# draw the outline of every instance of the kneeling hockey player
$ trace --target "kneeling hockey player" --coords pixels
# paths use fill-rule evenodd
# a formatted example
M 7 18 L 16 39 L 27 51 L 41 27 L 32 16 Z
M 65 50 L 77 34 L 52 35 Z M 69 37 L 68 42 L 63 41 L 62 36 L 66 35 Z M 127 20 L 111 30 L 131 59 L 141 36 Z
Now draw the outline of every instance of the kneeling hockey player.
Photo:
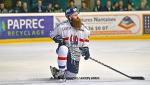
M 55 31 L 50 32 L 50 36 L 55 42 L 59 44 L 57 49 L 56 51 L 58 55 L 58 65 L 59 69 L 57 69 L 54 67 L 52 67 L 50 66 L 52 73 L 53 77 L 56 79 L 62 79 L 66 78 L 67 79 L 71 79 L 75 78 L 78 73 L 79 69 L 80 56 L 84 56 L 85 61 L 86 60 L 88 60 L 90 56 L 88 44 L 89 44 L 89 37 L 90 33 L 87 28 L 81 21 L 78 15 L 78 13 L 77 8 L 70 8 L 66 10 L 65 15 L 68 20 L 67 20 L 63 22 L 58 25 L 57 26 L 54 30 Z

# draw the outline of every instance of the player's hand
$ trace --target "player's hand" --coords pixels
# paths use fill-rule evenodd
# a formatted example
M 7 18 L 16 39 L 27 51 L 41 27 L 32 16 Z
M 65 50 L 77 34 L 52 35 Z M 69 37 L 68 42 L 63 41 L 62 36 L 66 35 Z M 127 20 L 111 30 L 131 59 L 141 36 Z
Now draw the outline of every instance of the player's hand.
M 58 35 L 56 36 L 52 39 L 56 42 L 54 43 L 64 44 L 64 38 L 63 40 L 62 36 Z
M 80 47 L 79 49 L 81 50 L 82 56 L 85 56 L 84 59 L 87 60 L 90 58 L 90 54 L 89 49 L 88 47 Z

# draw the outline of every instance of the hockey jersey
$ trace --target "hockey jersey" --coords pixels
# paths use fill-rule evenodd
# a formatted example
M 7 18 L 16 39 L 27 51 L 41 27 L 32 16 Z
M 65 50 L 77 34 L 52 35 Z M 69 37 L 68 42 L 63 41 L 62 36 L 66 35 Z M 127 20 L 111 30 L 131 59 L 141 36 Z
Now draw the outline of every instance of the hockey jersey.
M 50 37 L 52 38 L 56 36 L 57 35 L 58 35 L 62 36 L 65 41 L 66 46 L 69 47 L 88 47 L 89 43 L 89 39 L 90 31 L 89 32 L 87 28 L 83 23 L 80 30 L 77 30 L 71 26 L 69 21 L 67 20 L 63 22 L 56 26 L 53 31 L 50 32 Z

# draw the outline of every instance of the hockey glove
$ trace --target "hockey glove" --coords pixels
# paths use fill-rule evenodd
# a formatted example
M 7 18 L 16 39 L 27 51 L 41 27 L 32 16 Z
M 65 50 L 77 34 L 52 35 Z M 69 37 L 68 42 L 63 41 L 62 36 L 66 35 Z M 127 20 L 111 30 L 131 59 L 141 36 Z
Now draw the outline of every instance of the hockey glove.
M 80 47 L 79 49 L 81 50 L 82 56 L 86 56 L 83 58 L 86 60 L 88 60 L 90 56 L 89 49 L 88 47 Z
M 58 43 L 62 45 L 63 43 L 64 45 L 64 38 L 63 40 L 62 36 L 58 35 L 56 36 L 52 39 L 56 42 L 54 43 Z

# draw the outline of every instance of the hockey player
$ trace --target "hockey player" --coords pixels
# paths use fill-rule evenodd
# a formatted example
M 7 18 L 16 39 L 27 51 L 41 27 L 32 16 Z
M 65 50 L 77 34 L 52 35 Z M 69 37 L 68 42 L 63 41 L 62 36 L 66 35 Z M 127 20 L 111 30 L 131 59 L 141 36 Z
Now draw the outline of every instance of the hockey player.
M 58 55 L 58 65 L 59 69 L 53 68 L 51 66 L 52 75 L 57 79 L 62 79 L 64 78 L 71 79 L 75 78 L 78 73 L 79 69 L 80 56 L 84 56 L 85 61 L 86 60 L 88 60 L 90 56 L 88 44 L 89 44 L 89 37 L 90 33 L 87 28 L 81 21 L 78 15 L 78 13 L 77 8 L 70 8 L 66 10 L 65 15 L 68 20 L 67 20 L 63 22 L 58 25 L 57 26 L 54 30 L 55 31 L 50 32 L 50 36 L 55 42 L 59 44 L 57 49 L 56 51 Z

